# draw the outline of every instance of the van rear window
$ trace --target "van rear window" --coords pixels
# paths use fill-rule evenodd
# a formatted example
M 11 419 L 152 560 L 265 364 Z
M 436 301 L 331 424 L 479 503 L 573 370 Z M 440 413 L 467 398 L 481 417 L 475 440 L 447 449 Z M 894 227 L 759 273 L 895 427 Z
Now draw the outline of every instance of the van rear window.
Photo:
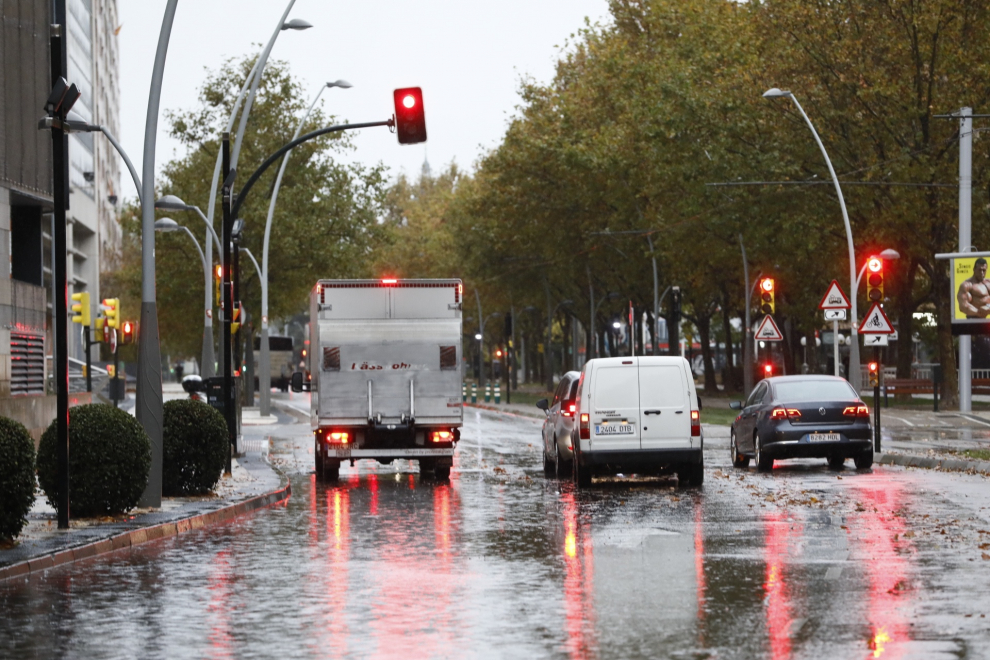
M 638 370 L 634 367 L 602 367 L 595 372 L 593 383 L 593 406 L 597 409 L 614 409 L 638 407 Z

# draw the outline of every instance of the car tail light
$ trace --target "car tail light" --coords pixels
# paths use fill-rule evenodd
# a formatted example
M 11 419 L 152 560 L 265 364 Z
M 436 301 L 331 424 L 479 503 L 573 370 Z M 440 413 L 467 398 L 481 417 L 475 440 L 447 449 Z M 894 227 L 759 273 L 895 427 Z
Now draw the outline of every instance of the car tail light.
M 590 419 L 589 414 L 585 413 L 580 414 L 579 436 L 581 440 L 590 439 Z
M 696 410 L 692 410 L 690 414 L 691 420 L 691 436 L 696 437 L 701 435 L 700 412 Z
M 431 441 L 435 443 L 444 443 L 453 441 L 453 433 L 448 430 L 439 430 L 437 431 L 433 431 L 430 435 Z
M 796 409 L 775 408 L 770 414 L 770 418 L 775 420 L 791 418 L 792 419 L 801 419 L 801 414 L 800 410 Z
M 575 404 L 573 401 L 566 401 L 561 407 L 562 414 L 566 417 L 573 417 L 577 410 L 576 402 Z
M 865 405 L 860 405 L 858 406 L 848 406 L 843 411 L 843 416 L 856 417 L 862 417 L 869 418 L 869 408 Z

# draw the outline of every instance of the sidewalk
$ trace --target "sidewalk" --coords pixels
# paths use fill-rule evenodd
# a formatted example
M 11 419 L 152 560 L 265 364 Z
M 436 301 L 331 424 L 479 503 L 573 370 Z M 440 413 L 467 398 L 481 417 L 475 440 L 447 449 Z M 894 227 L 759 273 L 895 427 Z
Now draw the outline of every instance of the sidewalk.
M 171 536 L 231 519 L 249 512 L 283 501 L 292 494 L 288 481 L 275 472 L 266 459 L 268 447 L 258 447 L 259 451 L 252 451 L 234 460 L 231 477 L 222 477 L 214 495 L 197 497 L 163 498 L 161 509 L 137 509 L 116 518 L 70 520 L 70 529 L 58 530 L 56 513 L 40 494 L 28 516 L 28 523 L 12 548 L 0 548 L 0 580 L 12 578 L 157 539 Z

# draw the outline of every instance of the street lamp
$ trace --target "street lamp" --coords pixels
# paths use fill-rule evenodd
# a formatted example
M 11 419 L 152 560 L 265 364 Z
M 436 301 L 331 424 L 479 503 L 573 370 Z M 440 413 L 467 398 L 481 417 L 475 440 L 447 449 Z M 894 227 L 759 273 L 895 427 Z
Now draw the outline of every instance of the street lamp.
M 210 298 L 210 287 L 212 275 L 211 263 L 207 261 L 206 256 L 199 242 L 188 228 L 182 225 L 169 218 L 161 218 L 154 223 L 155 230 L 163 232 L 171 232 L 181 230 L 187 234 L 194 243 L 201 257 L 204 272 L 204 276 L 206 295 L 206 310 L 205 315 L 207 328 L 210 326 L 212 309 L 212 302 Z M 201 374 L 210 373 L 212 377 L 213 367 L 212 363 L 208 364 L 204 362 L 201 365 Z M 210 352 L 210 358 L 212 361 L 212 349 Z M 204 361 L 206 356 L 204 353 Z
M 210 268 L 207 264 L 208 275 L 205 282 L 204 294 L 205 310 L 203 340 L 201 360 L 202 378 L 212 378 L 215 374 L 214 338 L 212 324 L 212 314 L 211 283 L 209 275 Z M 166 195 L 155 202 L 155 208 L 163 210 L 195 211 L 206 224 L 208 231 L 208 236 L 212 236 L 213 242 L 217 248 L 218 254 L 222 253 L 220 240 L 212 226 L 210 221 L 197 206 L 187 204 L 181 199 L 174 195 Z M 204 259 L 208 265 L 212 262 L 211 250 L 208 245 L 204 253 Z
M 285 154 L 276 178 L 271 198 L 266 221 L 263 244 L 262 266 L 260 274 L 261 288 L 261 326 L 259 375 L 260 415 L 265 416 L 270 415 L 270 392 L 271 378 L 269 336 L 268 283 L 269 246 L 272 221 L 282 180 L 291 152 Z M 337 87 L 344 89 L 350 88 L 352 84 L 339 79 L 332 82 L 328 82 L 320 88 L 303 117 L 298 124 L 292 138 L 297 139 L 323 91 L 328 88 Z
M 140 178 L 133 164 L 125 151 L 110 131 L 103 125 L 91 124 L 83 120 L 76 113 L 69 111 L 66 121 L 62 122 L 62 130 L 66 132 L 102 132 L 121 157 L 125 164 L 131 176 L 137 192 L 139 204 L 141 202 L 141 193 L 142 187 Z M 45 117 L 40 123 L 39 128 L 51 128 L 53 123 L 51 118 Z
M 598 347 L 597 335 L 595 328 L 595 321 L 598 309 L 602 303 L 608 300 L 613 300 L 621 296 L 616 292 L 609 292 L 600 300 L 596 303 L 592 311 L 591 324 L 590 330 L 594 347 L 594 357 L 600 357 Z M 656 343 L 656 338 L 654 338 L 654 343 Z
M 846 233 L 847 241 L 849 265 L 850 287 L 853 292 L 851 303 L 851 334 L 849 378 L 850 383 L 858 393 L 861 386 L 860 359 L 859 354 L 857 302 L 855 293 L 857 280 L 856 275 L 854 246 L 850 223 L 840 184 L 826 150 L 819 136 L 812 123 L 793 93 L 776 88 L 772 88 L 763 94 L 764 98 L 771 98 L 789 97 L 798 109 L 812 133 L 823 155 L 834 184 L 839 201 Z

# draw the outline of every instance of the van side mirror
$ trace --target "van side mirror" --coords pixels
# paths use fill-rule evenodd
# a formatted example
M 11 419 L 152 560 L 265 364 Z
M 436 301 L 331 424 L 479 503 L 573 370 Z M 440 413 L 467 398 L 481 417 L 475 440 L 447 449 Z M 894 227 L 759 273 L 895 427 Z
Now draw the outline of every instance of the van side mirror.
M 290 383 L 290 387 L 293 392 L 311 391 L 311 381 L 304 372 L 297 371 L 292 374 Z
M 536 401 L 536 407 L 548 413 L 549 408 L 549 404 L 548 399 L 544 398 Z
M 729 404 L 730 409 L 737 410 L 741 410 L 743 407 L 743 402 L 741 401 L 731 401 Z

